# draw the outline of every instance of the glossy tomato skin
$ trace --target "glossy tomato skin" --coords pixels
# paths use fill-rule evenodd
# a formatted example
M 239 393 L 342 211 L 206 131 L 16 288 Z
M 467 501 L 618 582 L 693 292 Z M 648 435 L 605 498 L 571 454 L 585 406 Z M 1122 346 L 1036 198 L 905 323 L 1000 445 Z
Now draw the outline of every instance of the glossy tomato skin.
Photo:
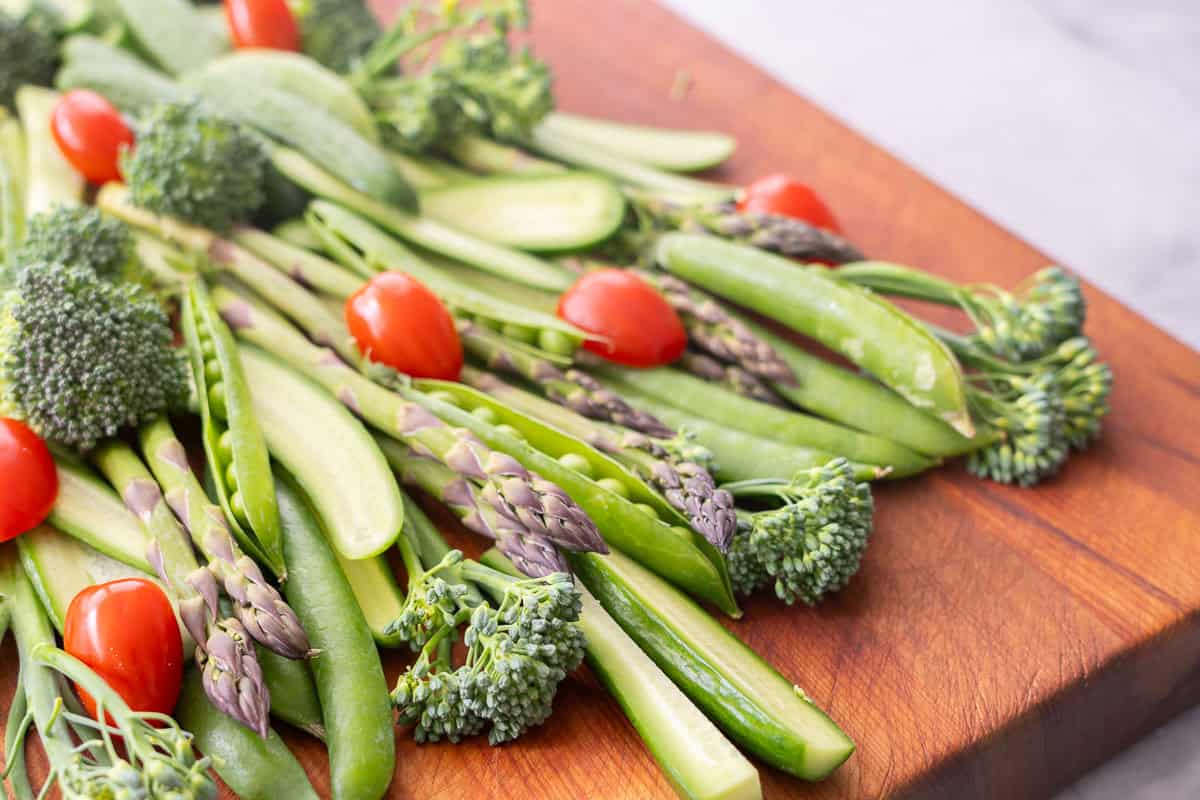
M 91 668 L 136 711 L 170 714 L 178 700 L 183 674 L 183 650 L 181 633 L 169 600 L 161 588 L 146 578 L 127 578 L 85 588 L 73 599 L 68 609 L 64 630 L 64 649 Z M 96 705 L 91 696 L 79 689 L 80 699 L 89 713 L 96 718 Z
M 285 0 L 225 0 L 224 5 L 226 19 L 234 45 L 238 48 L 262 48 L 291 51 L 300 51 L 300 39 L 298 27 L 294 15 Z
M 58 478 L 52 455 L 43 441 L 27 425 L 15 420 L 0 417 L 0 493 L 0 542 L 8 541 L 40 524 L 48 515 L 56 500 L 58 489 Z
M 413 377 L 457 381 L 465 358 L 453 318 L 437 296 L 420 282 L 402 272 L 384 272 L 374 277 L 347 300 L 345 307 L 346 322 L 361 351 L 372 361 L 386 365 Z
M 669 364 L 681 356 L 687 344 L 686 330 L 674 309 L 658 291 L 632 272 L 620 269 L 601 269 L 587 273 L 560 297 L 557 311 L 560 318 L 595 336 L 584 343 L 585 348 L 608 360 L 628 366 L 645 368 Z
M 120 180 L 119 157 L 124 149 L 132 148 L 135 140 L 133 133 L 116 108 L 103 96 L 91 90 L 75 89 L 65 93 L 56 104 L 51 114 L 51 132 L 60 150 L 71 165 L 91 183 L 96 184 Z
M 842 230 L 827 205 L 810 187 L 785 174 L 777 173 L 760 178 L 747 187 L 742 198 L 738 203 L 738 210 L 744 213 L 757 213 L 784 216 L 803 221 L 811 225 L 841 235 Z

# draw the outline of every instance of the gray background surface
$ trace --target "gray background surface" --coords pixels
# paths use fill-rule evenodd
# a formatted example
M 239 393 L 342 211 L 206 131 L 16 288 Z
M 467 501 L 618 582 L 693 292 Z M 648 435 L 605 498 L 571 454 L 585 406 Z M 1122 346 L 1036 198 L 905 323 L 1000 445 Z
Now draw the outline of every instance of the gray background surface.
M 1193 347 L 1200 347 L 1200 0 L 760 0 L 664 0 L 671 7 L 1019 235 L 1093 281 Z M 1200 797 L 1200 709 L 1182 717 L 1062 793 L 1059 800 L 1171 800 Z

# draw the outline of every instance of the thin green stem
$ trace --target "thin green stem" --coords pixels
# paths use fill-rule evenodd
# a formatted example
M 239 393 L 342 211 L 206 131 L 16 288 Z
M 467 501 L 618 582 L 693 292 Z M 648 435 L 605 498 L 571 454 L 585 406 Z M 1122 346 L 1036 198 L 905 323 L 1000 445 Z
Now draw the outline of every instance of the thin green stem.
M 477 562 L 468 560 L 461 563 L 459 568 L 463 577 L 473 582 L 481 587 L 494 597 L 499 598 L 509 586 L 518 580 Z
M 412 592 L 424 571 L 424 569 L 415 547 L 407 534 L 398 538 L 396 543 L 406 570 L 408 582 L 408 592 Z M 406 524 L 405 529 L 409 528 Z

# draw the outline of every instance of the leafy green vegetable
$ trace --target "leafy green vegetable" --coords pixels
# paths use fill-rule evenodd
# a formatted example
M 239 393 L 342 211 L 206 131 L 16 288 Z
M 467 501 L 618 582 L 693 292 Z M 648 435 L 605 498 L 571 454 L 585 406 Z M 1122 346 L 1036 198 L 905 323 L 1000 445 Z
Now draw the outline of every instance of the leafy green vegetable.
M 52 20 L 44 14 L 31 13 L 19 18 L 0 10 L 0 51 L 4 54 L 0 62 L 0 104 L 13 108 L 16 90 L 22 86 L 31 84 L 45 86 L 52 85 L 59 61 L 57 37 Z

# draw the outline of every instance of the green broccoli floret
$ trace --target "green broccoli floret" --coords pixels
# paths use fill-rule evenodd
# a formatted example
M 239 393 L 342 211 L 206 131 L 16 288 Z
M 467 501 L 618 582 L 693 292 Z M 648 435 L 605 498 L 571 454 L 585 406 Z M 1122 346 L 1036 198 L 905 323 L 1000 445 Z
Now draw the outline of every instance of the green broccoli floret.
M 268 156 L 257 136 L 239 124 L 211 112 L 196 102 L 159 104 L 138 123 L 137 148 L 121 157 L 122 171 L 136 205 L 158 213 L 174 216 L 200 226 L 226 233 L 235 223 L 246 221 L 265 201 L 264 183 L 268 166 Z
M 340 73 L 347 73 L 354 69 L 380 37 L 381 31 L 378 21 L 363 0 L 308 0 L 299 7 L 297 14 L 300 25 L 304 52 L 328 68 Z
M 458 617 L 465 607 L 466 589 L 464 585 L 446 580 L 443 576 L 451 573 L 463 560 L 462 552 L 453 549 L 436 565 L 430 569 L 419 573 L 410 568 L 408 588 L 404 605 L 399 616 L 388 625 L 384 632 L 390 636 L 397 636 L 416 650 L 422 648 L 440 631 L 448 627 L 457 627 L 461 622 Z
M 963 287 L 960 291 L 960 304 L 976 325 L 977 332 L 970 338 L 995 356 L 1014 361 L 1034 359 L 1047 355 L 1060 343 L 1080 334 L 1085 320 L 1086 306 L 1079 281 L 1059 267 L 1051 266 L 1038 271 L 1012 293 L 991 286 Z
M 0 50 L 3 54 L 3 66 L 0 70 L 0 104 L 13 109 L 15 93 L 22 85 L 30 85 L 51 86 L 59 63 L 57 36 L 53 22 L 47 15 L 33 12 L 19 18 L 0 10 Z
M 169 319 L 156 300 L 136 285 L 118 285 L 102 279 L 89 269 L 48 263 L 26 265 L 17 273 L 14 285 L 0 297 L 0 415 L 24 420 L 50 443 L 85 452 L 123 428 L 137 426 L 183 403 L 188 395 L 184 358 L 174 347 Z
M 25 240 L 15 256 L 15 264 L 49 263 L 54 262 L 76 267 L 84 267 L 109 280 L 139 282 L 145 280 L 145 274 L 136 259 L 133 234 L 123 221 L 103 214 L 95 207 L 58 207 L 50 211 L 37 214 L 29 221 Z
M 873 501 L 869 486 L 855 480 L 853 467 L 845 458 L 836 458 L 821 467 L 799 473 L 791 481 L 751 480 L 723 486 L 738 499 L 766 499 L 781 503 L 778 507 L 756 512 L 739 511 L 739 528 L 728 553 L 729 571 L 736 590 L 744 596 L 773 581 L 776 595 L 790 605 L 798 598 L 813 606 L 827 593 L 842 589 L 858 570 L 872 531 Z
M 456 576 L 488 587 L 502 598 L 497 609 L 485 604 L 462 608 L 446 618 L 439 594 L 435 615 L 424 619 L 443 619 L 447 622 L 427 637 L 416 663 L 400 677 L 392 697 L 402 723 L 415 725 L 414 737 L 419 741 L 456 740 L 478 733 L 490 724 L 489 739 L 494 745 L 511 740 L 548 718 L 559 683 L 582 662 L 586 642 L 578 626 L 582 602 L 571 577 L 561 572 L 535 579 L 516 579 L 462 558 L 455 550 L 447 557 L 455 566 Z M 456 668 L 451 664 L 449 643 L 457 634 L 457 627 L 470 619 L 463 638 L 468 650 L 464 663 Z M 415 626 L 422 635 L 429 633 L 429 627 Z

